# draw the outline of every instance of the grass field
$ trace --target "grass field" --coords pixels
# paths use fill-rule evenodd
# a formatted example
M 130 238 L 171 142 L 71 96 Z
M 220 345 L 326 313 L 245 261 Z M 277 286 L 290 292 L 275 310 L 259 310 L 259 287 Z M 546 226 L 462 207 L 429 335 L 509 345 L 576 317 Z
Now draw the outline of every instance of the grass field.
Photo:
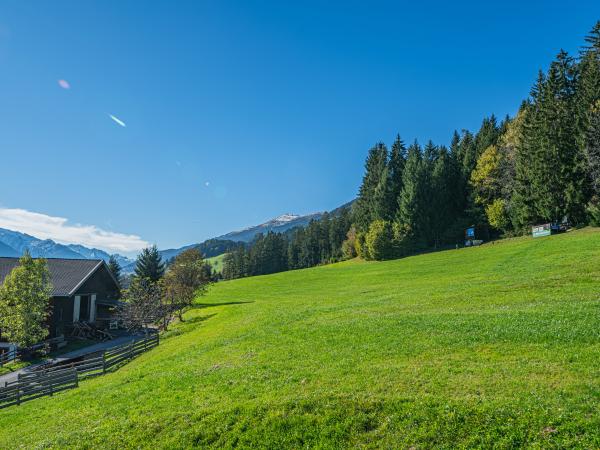
M 221 273 L 223 269 L 223 263 L 225 255 L 226 254 L 223 254 L 212 257 L 206 259 L 206 262 L 210 263 L 213 268 L 214 272 L 219 273 Z
M 0 411 L 0 448 L 232 448 L 466 448 L 600 448 L 600 230 L 586 229 L 541 239 L 517 238 L 475 248 L 447 251 L 382 263 L 353 261 L 312 269 L 219 283 L 186 318 L 168 333 L 161 345 L 115 373 L 82 383 L 79 389 Z

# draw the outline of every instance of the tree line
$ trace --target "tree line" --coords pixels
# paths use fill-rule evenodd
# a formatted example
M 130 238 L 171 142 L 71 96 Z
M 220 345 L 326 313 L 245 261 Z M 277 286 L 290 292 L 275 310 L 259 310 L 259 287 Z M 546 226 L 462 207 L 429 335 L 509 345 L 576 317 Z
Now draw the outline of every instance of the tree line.
M 407 146 L 398 135 L 390 148 L 380 141 L 369 150 L 365 163 L 365 171 L 357 198 L 351 209 L 338 218 L 328 216 L 290 234 L 279 235 L 274 233 L 258 237 L 254 242 L 226 255 L 223 278 L 234 278 L 308 267 L 358 256 L 378 260 L 396 258 L 424 251 L 462 244 L 466 227 L 475 227 L 477 236 L 482 239 L 528 233 L 533 224 L 567 221 L 572 226 L 600 225 L 600 20 L 585 38 L 585 45 L 575 58 L 561 50 L 546 72 L 541 71 L 527 99 L 522 103 L 516 116 L 498 120 L 494 115 L 484 118 L 478 131 L 455 131 L 448 147 L 428 142 L 423 146 L 416 141 Z
M 267 274 L 288 270 L 305 268 L 337 261 L 343 259 L 342 244 L 346 237 L 351 222 L 350 209 L 346 207 L 333 214 L 325 213 L 317 220 L 313 220 L 305 227 L 299 227 L 284 233 L 269 232 L 265 235 L 259 234 L 251 243 L 225 255 L 222 278 L 228 279 Z
M 575 59 L 561 50 L 546 73 L 540 72 L 529 98 L 523 102 L 516 116 L 499 121 L 493 116 L 484 119 L 476 134 L 465 130 L 454 133 L 449 148 L 429 143 L 423 148 L 416 142 L 407 149 L 401 139 L 397 138 L 389 152 L 384 144 L 378 144 L 370 150 L 365 166 L 365 173 L 354 210 L 355 247 L 358 254 L 369 259 L 386 259 L 460 242 L 465 228 L 474 224 L 481 237 L 525 234 L 536 224 L 563 221 L 575 226 L 590 224 L 599 225 L 600 216 L 600 21 L 586 38 L 586 44 Z

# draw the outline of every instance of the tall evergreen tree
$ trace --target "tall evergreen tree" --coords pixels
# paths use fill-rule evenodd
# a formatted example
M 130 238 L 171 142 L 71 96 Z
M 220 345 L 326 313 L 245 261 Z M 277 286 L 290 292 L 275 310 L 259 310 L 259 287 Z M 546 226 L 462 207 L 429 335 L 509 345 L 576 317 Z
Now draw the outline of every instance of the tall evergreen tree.
M 476 161 L 486 149 L 492 145 L 496 145 L 498 139 L 501 133 L 501 130 L 497 123 L 496 117 L 493 115 L 488 118 L 484 118 L 481 126 L 475 137 L 475 149 Z M 475 165 L 469 168 L 471 173 L 475 166 Z
M 122 277 L 121 272 L 122 274 L 122 269 L 119 263 L 115 257 L 114 255 L 111 255 L 108 262 L 108 268 L 117 282 L 119 289 L 121 289 Z
M 379 143 L 370 149 L 365 164 L 365 172 L 357 200 L 353 206 L 353 210 L 354 222 L 360 231 L 366 231 L 373 220 L 377 219 L 379 214 L 385 209 L 384 204 L 387 197 L 385 186 L 385 181 L 387 177 L 388 152 L 386 147 L 383 143 Z
M 417 142 L 416 142 L 409 147 L 403 174 L 403 188 L 398 200 L 398 211 L 396 219 L 401 228 L 409 235 L 416 237 L 422 236 L 422 232 L 426 218 L 424 211 L 427 200 L 426 195 L 426 177 L 421 148 Z
M 139 256 L 138 255 L 134 272 L 136 277 L 141 279 L 144 278 L 154 282 L 159 281 L 164 276 L 165 270 L 165 264 L 163 261 L 155 244 L 153 246 L 143 249 Z
M 551 65 L 547 77 L 541 76 L 532 92 L 532 103 L 524 129 L 522 146 L 517 153 L 515 204 L 519 214 L 519 223 L 523 226 L 542 221 L 556 221 L 566 216 L 574 223 L 582 223 L 585 219 L 585 205 L 589 196 L 588 181 L 584 154 L 578 145 L 575 120 L 576 114 L 575 92 L 576 86 L 576 68 L 571 57 L 562 50 Z
M 397 213 L 397 202 L 403 186 L 403 178 L 404 167 L 406 163 L 407 151 L 405 146 L 399 134 L 398 134 L 391 148 L 389 164 L 388 166 L 389 192 L 391 207 L 391 219 Z
M 474 135 L 469 130 L 463 130 L 463 131 L 458 150 L 459 158 L 461 162 L 464 180 L 468 180 L 469 177 L 476 164 L 477 158 L 477 148 Z
M 460 175 L 449 152 L 444 146 L 438 149 L 436 160 L 433 165 L 430 191 L 432 194 L 430 212 L 432 245 L 436 248 L 443 244 L 448 230 L 457 218 L 461 211 L 457 203 L 457 198 L 459 194 L 457 188 L 460 187 Z
M 588 161 L 588 169 L 594 195 L 600 196 L 600 100 L 598 100 L 595 106 L 591 109 L 590 120 L 586 137 L 586 153 Z

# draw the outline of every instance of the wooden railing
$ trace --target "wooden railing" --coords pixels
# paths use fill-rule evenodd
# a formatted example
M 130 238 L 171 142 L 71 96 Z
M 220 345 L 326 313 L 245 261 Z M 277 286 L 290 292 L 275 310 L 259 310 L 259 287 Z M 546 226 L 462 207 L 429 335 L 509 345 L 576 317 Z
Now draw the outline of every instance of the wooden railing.
M 47 395 L 52 395 L 63 390 L 77 387 L 79 380 L 86 378 L 102 375 L 110 371 L 117 369 L 141 354 L 159 345 L 159 334 L 154 334 L 105 351 L 96 353 L 87 358 L 80 361 L 41 366 L 30 372 L 17 374 L 17 380 L 6 383 L 4 387 L 0 387 L 0 409 L 10 406 L 19 405 L 24 402 Z
M 67 389 L 71 389 L 78 386 L 78 375 L 76 369 L 68 368 L 48 374 L 44 373 L 28 375 L 27 379 L 21 379 L 5 384 L 5 388 L 0 388 L 0 408 L 17 405 L 45 396 L 51 396 L 56 393 Z
M 21 356 L 21 352 L 16 350 L 12 350 L 10 351 L 0 353 L 0 367 L 10 362 L 12 362 L 18 360 Z

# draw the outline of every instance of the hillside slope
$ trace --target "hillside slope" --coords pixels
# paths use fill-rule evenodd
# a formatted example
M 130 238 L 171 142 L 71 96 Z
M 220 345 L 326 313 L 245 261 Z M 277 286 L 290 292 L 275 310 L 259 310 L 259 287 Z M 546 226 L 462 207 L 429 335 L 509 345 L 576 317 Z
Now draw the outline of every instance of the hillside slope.
M 518 238 L 476 248 L 447 251 L 382 263 L 348 262 L 318 268 L 218 283 L 202 301 L 207 306 L 190 311 L 185 322 L 174 328 L 158 347 L 113 374 L 82 383 L 79 389 L 0 411 L 0 448 L 65 447 L 96 448 L 187 448 L 191 447 L 350 448 L 568 447 L 599 448 L 600 441 L 600 230 L 588 229 L 548 238 Z

